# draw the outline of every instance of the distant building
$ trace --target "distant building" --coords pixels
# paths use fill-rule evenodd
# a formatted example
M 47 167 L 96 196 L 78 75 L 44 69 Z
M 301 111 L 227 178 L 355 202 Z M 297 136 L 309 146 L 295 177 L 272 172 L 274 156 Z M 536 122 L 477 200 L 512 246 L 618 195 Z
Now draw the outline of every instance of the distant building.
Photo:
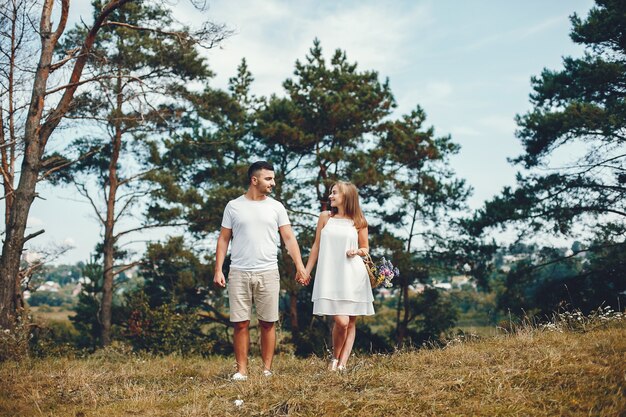
M 466 284 L 470 283 L 470 277 L 466 275 L 458 275 L 450 277 L 450 281 L 454 287 L 460 287 Z
M 433 286 L 434 287 L 440 289 L 446 290 L 451 290 L 452 288 L 452 284 L 447 282 L 442 282 L 438 283 L 434 283 Z
M 83 286 L 81 282 L 79 282 L 73 289 L 71 295 L 73 296 L 71 297 L 76 297 L 81 293 Z
M 409 290 L 419 294 L 423 293 L 426 286 L 424 284 L 420 283 L 417 283 L 409 286 Z
M 378 290 L 378 295 L 383 298 L 386 299 L 391 297 L 392 296 L 392 292 L 390 288 L 383 287 Z
M 37 291 L 41 291 L 56 292 L 54 293 L 59 292 L 60 288 L 61 288 L 59 284 L 55 282 L 51 281 L 46 281 L 45 283 L 39 286 L 36 290 Z
M 24 261 L 30 264 L 35 263 L 39 261 L 44 257 L 41 253 L 29 250 L 26 250 L 23 255 L 22 258 Z

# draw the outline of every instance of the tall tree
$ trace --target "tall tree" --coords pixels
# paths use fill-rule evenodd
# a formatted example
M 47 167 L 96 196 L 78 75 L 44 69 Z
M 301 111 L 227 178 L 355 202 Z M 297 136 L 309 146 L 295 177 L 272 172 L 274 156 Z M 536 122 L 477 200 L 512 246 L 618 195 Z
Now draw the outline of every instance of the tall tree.
M 23 154 L 18 185 L 13 190 L 0 261 L 0 327 L 12 327 L 14 318 L 21 304 L 20 273 L 20 260 L 24 244 L 39 233 L 25 236 L 26 225 L 31 205 L 36 195 L 36 187 L 41 174 L 45 174 L 45 149 L 52 134 L 72 105 L 74 96 L 78 86 L 89 81 L 82 78 L 83 69 L 99 31 L 112 12 L 131 0 L 112 0 L 103 5 L 85 36 L 79 50 L 66 59 L 56 63 L 52 62 L 54 51 L 66 27 L 70 4 L 70 0 L 61 0 L 57 27 L 53 29 L 52 20 L 54 0 L 46 0 L 41 3 L 41 13 L 38 30 L 41 46 L 38 53 L 38 65 L 32 76 L 31 97 L 28 104 L 28 111 L 24 121 L 22 142 Z M 67 62 L 74 62 L 68 82 L 52 89 L 48 86 L 51 73 Z M 50 103 L 57 92 L 61 94 L 59 99 Z
M 25 116 L 27 99 L 20 92 L 24 90 L 28 77 L 26 68 L 34 66 L 32 59 L 34 33 L 30 29 L 29 20 L 33 18 L 33 12 L 34 2 L 26 0 L 0 1 L 0 151 L 0 173 L 2 177 L 5 216 L 4 221 L 5 230 L 8 225 L 14 197 L 16 162 L 22 150 L 22 123 Z
M 465 201 L 471 191 L 464 181 L 456 178 L 450 166 L 450 157 L 457 153 L 461 147 L 452 141 L 450 136 L 436 137 L 433 127 L 425 128 L 426 113 L 418 107 L 410 113 L 390 123 L 386 134 L 380 142 L 377 150 L 382 171 L 386 179 L 386 187 L 377 194 L 382 207 L 377 211 L 381 219 L 379 237 L 380 242 L 393 250 L 394 260 L 402 271 L 399 281 L 396 321 L 396 344 L 402 347 L 408 334 L 409 323 L 417 317 L 417 303 L 412 303 L 409 287 L 418 281 L 426 282 L 433 273 L 459 268 L 458 261 L 453 254 L 455 246 L 451 244 L 459 236 L 454 233 L 454 214 L 465 207 Z M 427 305 L 429 301 L 437 298 L 423 297 L 422 304 Z
M 133 232 L 169 224 L 160 222 L 151 222 L 120 231 L 116 227 L 149 192 L 143 177 L 156 167 L 140 156 L 141 152 L 149 154 L 151 143 L 147 141 L 165 130 L 171 131 L 177 122 L 177 115 L 183 112 L 181 92 L 189 82 L 212 75 L 195 47 L 204 42 L 214 44 L 223 38 L 225 31 L 219 27 L 210 27 L 210 38 L 205 32 L 199 36 L 185 28 L 178 28 L 172 18 L 170 9 L 159 4 L 131 3 L 115 11 L 94 46 L 86 69 L 99 81 L 76 97 L 76 106 L 68 115 L 91 127 L 101 125 L 103 136 L 93 135 L 77 139 L 70 147 L 78 160 L 70 169 L 71 180 L 91 204 L 103 230 L 103 268 L 101 316 L 103 346 L 111 342 L 112 295 L 115 276 L 132 265 L 115 265 L 114 255 L 119 239 Z M 74 42 L 84 36 L 82 26 L 78 26 L 69 34 L 66 49 L 71 49 Z M 94 1 L 96 14 L 102 4 Z
M 454 193 L 463 194 L 464 185 L 450 178 L 444 165 L 457 148 L 448 138 L 434 139 L 432 129 L 422 131 L 423 114 L 418 112 L 395 122 L 391 116 L 395 103 L 388 81 L 380 82 L 377 72 L 360 70 L 356 63 L 351 63 L 344 51 L 336 50 L 330 60 L 326 61 L 319 41 L 315 40 L 304 61 L 296 61 L 294 76 L 283 83 L 286 95 L 257 100 L 245 99 L 249 94 L 235 96 L 234 91 L 249 91 L 252 77 L 240 71 L 227 97 L 207 89 L 199 103 L 197 124 L 191 131 L 168 144 L 168 152 L 161 157 L 167 170 L 158 171 L 162 186 L 150 211 L 156 215 L 185 217 L 200 236 L 219 230 L 222 211 L 226 201 L 242 193 L 246 167 L 252 155 L 272 161 L 278 178 L 274 196 L 286 206 L 302 247 L 309 248 L 312 244 L 317 216 L 321 210 L 326 209 L 330 185 L 337 180 L 351 180 L 359 187 L 374 238 L 384 232 L 380 225 L 386 212 L 396 207 L 385 205 L 401 182 L 408 190 L 407 179 L 399 173 L 408 173 L 403 164 L 410 164 L 411 158 L 418 158 L 417 167 L 427 166 L 420 173 L 422 179 L 433 177 L 440 181 L 439 188 L 432 186 L 432 196 L 422 197 L 428 208 L 423 208 L 424 218 L 429 217 L 428 210 L 441 214 L 453 206 Z M 307 353 L 320 343 L 313 338 L 319 334 L 309 308 L 310 288 L 303 289 L 293 281 L 294 271 L 286 251 L 282 248 L 279 265 L 283 279 L 281 286 L 289 295 L 288 326 L 291 331 L 299 353 Z M 379 239 L 388 251 L 405 251 L 404 245 L 387 245 L 389 240 Z M 218 114 L 203 111 L 202 103 L 223 103 L 213 107 Z M 402 129 L 404 144 L 397 144 Z M 405 200 L 395 199 L 399 205 L 407 205 Z M 426 148 L 433 152 L 430 163 Z
M 102 28 L 116 25 L 115 21 L 110 20 L 111 14 L 126 4 L 139 2 L 135 0 L 111 0 L 107 2 L 98 2 L 99 6 L 91 26 L 76 43 L 77 49 L 67 51 L 67 56 L 53 64 L 54 53 L 66 28 L 70 5 L 70 0 L 60 0 L 60 10 L 53 13 L 55 0 L 45 0 L 39 3 L 33 2 L 33 7 L 41 7 L 37 36 L 42 44 L 35 55 L 38 62 L 35 71 L 31 73 L 28 81 L 29 87 L 25 93 L 30 96 L 27 105 L 28 110 L 22 124 L 20 142 L 17 147 L 23 149 L 19 181 L 12 191 L 8 217 L 0 262 L 0 326 L 10 327 L 21 302 L 20 279 L 20 259 L 25 243 L 42 232 L 25 236 L 26 225 L 31 205 L 36 195 L 37 182 L 59 168 L 45 151 L 53 132 L 76 103 L 74 99 L 78 88 L 98 81 L 97 77 L 84 76 L 83 71 L 92 51 L 93 46 Z M 70 77 L 66 81 L 61 74 L 51 88 L 51 74 L 66 65 L 71 65 Z M 4 12 L 0 17 L 0 27 L 5 28 L 8 24 Z M 58 19 L 58 25 L 53 29 L 52 18 L 54 13 Z M 141 30 L 145 28 L 127 25 L 126 30 Z M 28 26 L 34 20 L 28 19 Z M 27 13 L 34 9 L 26 8 Z M 29 17 L 22 14 L 24 20 Z M 61 167 L 66 163 L 61 160 Z
M 589 309 L 592 304 L 614 303 L 624 287 L 626 275 L 622 257 L 614 254 L 626 248 L 626 111 L 626 3 L 618 0 L 598 0 L 584 20 L 575 14 L 570 19 L 573 27 L 570 36 L 573 41 L 585 47 L 585 54 L 581 58 L 565 57 L 562 70 L 544 69 L 540 77 L 533 77 L 530 99 L 533 109 L 526 114 L 517 116 L 518 136 L 524 147 L 524 153 L 512 161 L 525 169 L 517 175 L 517 188 L 506 187 L 500 195 L 485 204 L 468 224 L 472 233 L 479 234 L 489 227 L 516 225 L 523 227 L 519 237 L 528 237 L 527 228 L 536 231 L 548 228 L 557 234 L 582 240 L 580 230 L 587 231 L 588 245 L 575 253 L 589 252 L 595 261 L 584 264 L 580 272 L 557 278 L 562 291 L 556 292 L 554 286 L 550 291 L 554 297 L 558 293 L 562 302 L 577 301 L 576 307 Z M 516 280 L 542 280 L 538 270 L 544 264 L 554 266 L 555 259 L 512 271 L 509 284 Z M 553 161 L 574 154 L 575 159 L 559 164 Z M 569 261 L 562 255 L 560 269 L 567 270 Z M 603 270 L 616 272 L 602 274 Z
M 582 58 L 565 57 L 562 70 L 544 69 L 541 76 L 532 78 L 533 92 L 529 98 L 534 108 L 524 115 L 517 116 L 518 129 L 517 134 L 526 151 L 513 161 L 529 171 L 518 175 L 518 187 L 514 189 L 507 187 L 500 196 L 487 203 L 477 216 L 475 226 L 482 228 L 501 222 L 517 221 L 532 225 L 536 230 L 550 225 L 556 232 L 569 233 L 574 222 L 590 221 L 597 226 L 611 222 L 624 226 L 626 219 L 626 96 L 626 3 L 618 0 L 598 0 L 585 20 L 574 14 L 571 18 L 573 28 L 570 36 L 573 41 L 586 47 L 586 52 Z M 561 150 L 578 155 L 576 160 L 557 166 L 549 160 Z
M 287 96 L 283 98 L 273 96 L 259 112 L 257 126 L 255 131 L 257 154 L 265 156 L 275 164 L 279 181 L 276 191 L 277 198 L 285 204 L 304 247 L 311 247 L 315 223 L 319 212 L 328 208 L 327 204 L 330 188 L 333 182 L 340 179 L 354 180 L 358 187 L 375 187 L 379 179 L 371 152 L 395 104 L 388 82 L 380 82 L 376 71 L 360 71 L 356 63 L 349 62 L 345 51 L 336 50 L 327 64 L 319 39 L 315 39 L 304 62 L 298 60 L 295 64 L 294 77 L 282 83 Z M 299 329 L 298 308 L 300 287 L 292 280 L 295 271 L 283 247 L 282 257 L 284 264 L 282 287 L 286 289 L 290 297 L 290 327 L 297 338 Z M 300 309 L 309 307 L 305 304 Z
M 163 147 L 154 147 L 151 155 L 152 163 L 159 165 L 161 169 L 150 172 L 146 177 L 156 186 L 151 190 L 152 201 L 147 210 L 147 217 L 157 222 L 184 221 L 187 225 L 187 236 L 194 244 L 184 244 L 182 238 L 173 238 L 164 245 L 150 245 L 143 268 L 147 280 L 145 290 L 154 306 L 163 305 L 166 296 L 182 309 L 200 308 L 204 321 L 229 326 L 229 321 L 223 310 L 224 295 L 212 289 L 212 278 L 205 272 L 214 266 L 210 255 L 214 248 L 207 248 L 201 242 L 220 229 L 223 209 L 229 200 L 241 195 L 245 191 L 247 170 L 253 140 L 250 135 L 254 124 L 254 113 L 260 101 L 249 91 L 253 78 L 247 67 L 246 60 L 242 60 L 235 76 L 230 79 L 227 92 L 206 86 L 202 92 L 180 91 L 188 104 L 183 119 L 184 128 L 165 141 Z M 178 258 L 184 258 L 189 267 L 183 268 Z M 204 254 L 208 262 L 201 258 L 199 254 Z M 171 282 L 163 285 L 163 278 Z

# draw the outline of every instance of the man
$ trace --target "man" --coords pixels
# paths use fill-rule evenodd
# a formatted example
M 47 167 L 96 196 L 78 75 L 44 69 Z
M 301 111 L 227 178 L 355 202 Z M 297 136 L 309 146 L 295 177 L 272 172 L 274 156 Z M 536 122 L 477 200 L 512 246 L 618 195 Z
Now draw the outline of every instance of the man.
M 237 366 L 237 371 L 231 378 L 237 381 L 247 381 L 247 360 L 249 344 L 249 326 L 253 304 L 255 305 L 261 331 L 261 353 L 265 376 L 272 376 L 271 368 L 276 340 L 275 323 L 279 318 L 278 310 L 279 294 L 279 276 L 277 258 L 277 248 L 280 242 L 277 231 L 279 232 L 291 257 L 295 264 L 297 272 L 296 279 L 302 283 L 306 282 L 306 271 L 301 258 L 299 247 L 293 232 L 284 206 L 269 196 L 275 184 L 274 170 L 271 164 L 264 161 L 252 163 L 248 170 L 249 188 L 245 194 L 229 202 L 224 211 L 220 234 L 217 242 L 214 284 L 225 288 L 226 282 L 222 269 L 229 243 L 232 237 L 231 259 L 228 291 L 230 307 L 230 319 L 234 326 L 234 349 Z

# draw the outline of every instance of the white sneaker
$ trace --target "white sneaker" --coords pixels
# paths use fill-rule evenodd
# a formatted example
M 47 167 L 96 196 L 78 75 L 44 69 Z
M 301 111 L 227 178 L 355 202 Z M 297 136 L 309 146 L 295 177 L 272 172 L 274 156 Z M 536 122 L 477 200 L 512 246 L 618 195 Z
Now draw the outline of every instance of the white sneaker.
M 329 368 L 329 370 L 333 372 L 337 371 L 338 365 L 339 360 L 335 358 L 333 358 L 330 363 Z
M 263 376 L 265 377 L 269 377 L 273 376 L 273 375 L 272 371 L 265 369 L 263 371 Z
M 247 381 L 248 378 L 247 375 L 244 375 L 238 372 L 233 375 L 232 374 L 231 380 L 236 381 Z

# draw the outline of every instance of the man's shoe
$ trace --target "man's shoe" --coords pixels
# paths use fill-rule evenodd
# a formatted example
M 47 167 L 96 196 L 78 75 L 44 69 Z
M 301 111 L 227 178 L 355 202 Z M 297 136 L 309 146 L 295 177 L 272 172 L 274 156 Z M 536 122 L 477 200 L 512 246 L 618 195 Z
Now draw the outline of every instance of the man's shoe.
M 263 376 L 265 377 L 269 377 L 273 376 L 273 373 L 269 370 L 265 369 L 264 371 L 263 369 Z
M 238 372 L 233 375 L 232 374 L 231 380 L 236 381 L 247 381 L 248 378 L 247 375 L 244 375 Z

